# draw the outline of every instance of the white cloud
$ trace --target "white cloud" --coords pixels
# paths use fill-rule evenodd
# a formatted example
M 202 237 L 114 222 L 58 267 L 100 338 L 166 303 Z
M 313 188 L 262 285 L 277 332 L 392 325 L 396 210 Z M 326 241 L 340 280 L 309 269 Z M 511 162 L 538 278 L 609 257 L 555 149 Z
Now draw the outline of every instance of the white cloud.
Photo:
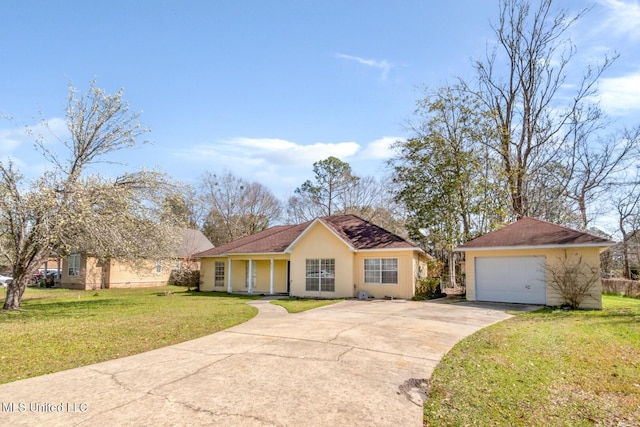
M 36 140 L 39 140 L 46 144 L 49 144 L 66 137 L 68 133 L 65 120 L 61 118 L 52 118 L 43 122 L 32 125 L 21 127 L 16 127 L 0 129 L 0 153 L 12 153 L 25 143 L 32 143 Z
M 34 136 L 41 137 L 44 143 L 53 143 L 59 140 L 64 140 L 69 136 L 69 132 L 66 120 L 62 118 L 52 118 L 45 121 L 29 127 Z
M 282 139 L 238 137 L 211 144 L 198 145 L 181 153 L 191 156 L 195 155 L 201 159 L 214 159 L 231 163 L 229 165 L 241 163 L 253 165 L 268 165 L 307 168 L 317 161 L 330 156 L 346 159 L 356 154 L 360 148 L 359 144 L 355 142 L 319 143 L 304 145 Z
M 363 151 L 363 157 L 370 159 L 382 159 L 384 160 L 389 159 L 394 156 L 394 151 L 391 146 L 394 143 L 403 138 L 399 137 L 383 137 L 369 143 Z
M 181 163 L 189 166 L 195 175 L 205 170 L 216 172 L 228 171 L 247 180 L 260 182 L 272 190 L 276 195 L 284 200 L 290 196 L 295 188 L 302 184 L 305 180 L 313 178 L 312 164 L 333 155 L 351 164 L 354 169 L 354 173 L 360 176 L 379 175 L 386 160 L 393 156 L 393 151 L 389 146 L 401 137 L 386 136 L 362 145 L 354 142 L 318 143 L 306 145 L 282 139 L 239 137 L 208 144 L 201 144 L 190 148 L 178 149 L 173 152 L 173 158 L 179 157 Z
M 319 143 L 305 145 L 281 139 L 239 137 L 208 144 L 202 144 L 189 148 L 181 149 L 174 151 L 174 155 L 179 157 L 193 168 L 197 161 L 206 165 L 202 170 L 209 170 L 215 172 L 229 171 L 240 177 L 266 185 L 279 197 L 285 199 L 292 194 L 294 189 L 307 179 L 312 179 L 312 166 L 314 162 L 333 156 L 349 162 L 360 150 L 360 145 L 355 142 Z
M 23 143 L 26 137 L 24 129 L 0 129 L 0 153 L 8 153 L 13 151 Z
M 637 0 L 601 0 L 600 3 L 608 9 L 608 16 L 603 20 L 603 28 L 621 36 L 626 36 L 632 39 L 640 39 L 640 5 Z
M 395 66 L 386 60 L 381 60 L 367 59 L 355 56 L 343 54 L 340 53 L 335 55 L 338 58 L 356 62 L 365 65 L 369 67 L 380 69 L 382 72 L 382 78 L 386 79 L 390 70 Z
M 599 85 L 600 99 L 602 108 L 612 115 L 622 115 L 627 113 L 631 110 L 635 110 L 640 109 L 640 72 L 636 73 L 614 78 L 602 78 Z

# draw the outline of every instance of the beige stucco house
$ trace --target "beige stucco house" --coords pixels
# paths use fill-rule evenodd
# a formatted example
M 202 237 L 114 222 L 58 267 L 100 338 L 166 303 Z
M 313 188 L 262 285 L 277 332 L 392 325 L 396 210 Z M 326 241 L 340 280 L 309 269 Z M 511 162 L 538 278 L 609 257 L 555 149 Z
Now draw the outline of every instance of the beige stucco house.
M 580 307 L 584 308 L 601 309 L 600 253 L 616 243 L 607 239 L 533 218 L 524 218 L 514 223 L 465 243 L 455 250 L 465 252 L 466 300 L 478 301 L 507 302 L 559 306 L 564 303 L 554 283 L 552 272 L 559 272 L 563 265 L 571 265 L 580 264 L 581 272 L 578 280 L 593 280 L 586 297 Z
M 198 254 L 201 260 L 200 291 L 240 292 L 268 294 L 288 294 L 292 296 L 328 298 L 363 297 L 411 299 L 415 294 L 416 278 L 426 274 L 427 255 L 414 244 L 354 215 L 339 215 L 318 218 L 302 224 L 277 226 Z
M 214 247 L 213 245 L 199 230 L 185 229 L 182 234 L 182 240 L 177 246 L 176 253 L 171 257 L 155 260 L 142 260 L 134 265 L 114 259 L 101 262 L 96 258 L 85 252 L 74 253 L 62 260 L 61 287 L 75 289 L 125 288 L 163 286 L 169 283 L 172 271 L 190 264 L 191 268 L 199 269 L 198 260 L 194 258 L 195 254 Z

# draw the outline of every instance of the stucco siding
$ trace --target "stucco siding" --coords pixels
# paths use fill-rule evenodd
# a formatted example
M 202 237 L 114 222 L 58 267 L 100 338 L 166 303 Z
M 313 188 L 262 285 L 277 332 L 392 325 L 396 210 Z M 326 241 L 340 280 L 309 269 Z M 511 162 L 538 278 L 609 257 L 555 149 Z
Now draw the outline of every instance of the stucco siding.
M 544 257 L 545 261 L 541 267 L 546 270 L 546 306 L 558 306 L 563 303 L 562 299 L 555 287 L 551 285 L 551 276 L 549 270 L 558 268 L 565 256 L 571 262 L 582 257 L 582 262 L 591 267 L 595 267 L 598 272 L 598 276 L 588 295 L 582 303 L 581 308 L 601 309 L 601 294 L 602 290 L 599 272 L 600 260 L 600 248 L 594 247 L 587 247 L 583 248 L 568 248 L 564 249 L 556 248 L 526 249 L 493 250 L 475 251 L 466 251 L 465 269 L 466 277 L 466 298 L 470 301 L 476 301 L 476 288 L 475 257 L 508 257 L 539 256 Z
M 402 299 L 411 299 L 415 294 L 415 283 L 417 276 L 417 255 L 415 251 L 406 251 L 388 251 L 360 252 L 355 256 L 354 269 L 354 273 L 356 288 L 356 292 L 361 291 L 366 291 L 368 295 L 377 298 L 391 297 Z M 397 259 L 398 265 L 398 278 L 397 283 L 382 284 L 370 283 L 365 282 L 364 264 L 366 259 Z
M 199 290 L 202 291 L 226 291 L 227 275 L 227 260 L 219 258 L 202 258 L 200 261 L 200 281 Z M 225 286 L 221 288 L 216 287 L 214 290 L 214 288 L 215 261 L 221 261 L 225 263 Z
M 231 270 L 232 292 L 248 292 L 247 279 L 247 267 L 249 262 L 253 260 L 255 267 L 255 282 L 253 285 L 253 293 L 270 293 L 271 277 L 271 261 L 273 258 L 273 273 L 274 293 L 284 293 L 287 289 L 287 267 L 288 255 L 274 254 L 273 256 L 265 255 L 254 255 L 249 258 L 248 256 L 237 255 L 231 256 Z M 221 291 L 225 292 L 228 290 L 229 270 L 229 257 L 206 257 L 201 259 L 200 284 L 200 290 L 205 291 Z M 215 262 L 224 262 L 224 286 L 220 287 L 214 286 L 215 280 Z
M 355 283 L 354 272 L 354 254 L 345 242 L 339 238 L 320 223 L 316 223 L 294 246 L 291 255 L 291 287 L 290 292 L 291 296 L 308 297 L 337 298 L 346 298 L 353 297 L 355 292 L 354 287 Z M 306 291 L 306 259 L 335 259 L 335 292 Z

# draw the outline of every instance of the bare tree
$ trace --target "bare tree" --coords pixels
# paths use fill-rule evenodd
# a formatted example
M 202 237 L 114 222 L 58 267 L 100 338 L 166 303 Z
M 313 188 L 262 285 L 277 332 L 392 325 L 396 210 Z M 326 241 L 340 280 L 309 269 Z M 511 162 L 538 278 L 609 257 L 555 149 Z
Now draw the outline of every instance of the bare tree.
M 640 256 L 638 241 L 638 232 L 640 229 L 640 177 L 636 169 L 636 180 L 632 184 L 623 186 L 617 187 L 617 192 L 612 198 L 615 205 L 618 217 L 618 227 L 621 237 L 624 276 L 629 279 L 632 279 L 631 262 L 631 257 L 634 252 L 636 256 Z M 640 259 L 636 260 L 640 264 Z
M 557 158 L 571 132 L 572 119 L 577 111 L 589 102 L 590 97 L 596 93 L 597 80 L 615 58 L 605 57 L 601 65 L 589 67 L 579 81 L 573 94 L 565 93 L 566 82 L 570 64 L 577 50 L 567 37 L 568 30 L 587 10 L 582 11 L 573 16 L 562 10 L 555 12 L 553 8 L 553 0 L 542 0 L 533 7 L 529 0 L 501 0 L 499 20 L 494 29 L 497 40 L 495 48 L 489 51 L 485 59 L 474 62 L 478 77 L 478 90 L 469 89 L 478 96 L 493 115 L 497 138 L 489 143 L 489 147 L 498 155 L 510 195 L 512 212 L 517 219 L 529 215 L 532 202 L 528 191 L 532 177 L 550 161 Z M 562 99 L 569 100 L 563 104 Z
M 203 232 L 215 246 L 264 230 L 280 218 L 282 209 L 280 202 L 268 188 L 257 182 L 250 183 L 228 172 L 220 176 L 207 171 L 203 176 L 200 190 L 208 211 Z
M 123 99 L 123 90 L 113 95 L 106 94 L 91 82 L 87 93 L 78 96 L 75 88 L 70 86 L 66 116 L 71 139 L 63 141 L 67 156 L 62 157 L 51 151 L 41 140 L 35 143 L 50 164 L 50 168 L 37 180 L 27 183 L 12 163 L 0 163 L 0 253 L 11 266 L 14 280 L 8 288 L 4 304 L 5 311 L 19 309 L 23 294 L 33 275 L 52 252 L 62 256 L 73 250 L 85 250 L 102 259 L 114 257 L 133 260 L 147 255 L 168 254 L 173 245 L 173 228 L 175 221 L 162 221 L 160 204 L 171 188 L 162 175 L 152 172 L 127 173 L 114 179 L 85 174 L 87 167 L 107 160 L 106 155 L 136 145 L 136 138 L 147 131 L 138 123 L 138 113 L 131 113 Z
M 393 233 L 407 238 L 405 216 L 402 206 L 394 200 L 393 194 L 391 190 L 394 184 L 390 177 L 382 178 L 378 178 L 371 176 L 365 176 L 359 178 L 355 185 L 351 186 L 340 198 L 340 204 L 344 207 L 337 213 L 348 214 L 354 214 L 365 220 L 373 223 Z
M 295 194 L 287 199 L 286 210 L 286 219 L 288 223 L 297 224 L 306 222 L 325 215 L 323 208 L 310 199 L 301 195 Z
M 582 132 L 575 136 L 570 158 L 571 178 L 568 182 L 568 196 L 577 206 L 580 217 L 582 229 L 587 229 L 591 220 L 588 210 L 600 198 L 609 194 L 613 187 L 621 184 L 620 180 L 623 174 L 638 158 L 638 150 L 640 142 L 640 125 L 634 129 L 625 129 L 620 135 L 619 133 L 600 137 L 590 132 Z
M 175 188 L 175 192 L 165 199 L 163 206 L 167 216 L 177 218 L 188 227 L 194 229 L 200 229 L 203 225 L 206 218 L 207 211 L 201 195 L 196 190 L 193 186 L 183 183 L 174 183 Z

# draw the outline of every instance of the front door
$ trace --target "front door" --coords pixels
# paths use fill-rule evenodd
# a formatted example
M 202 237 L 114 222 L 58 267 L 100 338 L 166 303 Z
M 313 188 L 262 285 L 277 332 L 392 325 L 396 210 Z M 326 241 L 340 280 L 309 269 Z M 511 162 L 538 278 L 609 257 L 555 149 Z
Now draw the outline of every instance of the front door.
M 289 294 L 290 292 L 290 261 L 287 261 L 286 280 L 286 293 Z

